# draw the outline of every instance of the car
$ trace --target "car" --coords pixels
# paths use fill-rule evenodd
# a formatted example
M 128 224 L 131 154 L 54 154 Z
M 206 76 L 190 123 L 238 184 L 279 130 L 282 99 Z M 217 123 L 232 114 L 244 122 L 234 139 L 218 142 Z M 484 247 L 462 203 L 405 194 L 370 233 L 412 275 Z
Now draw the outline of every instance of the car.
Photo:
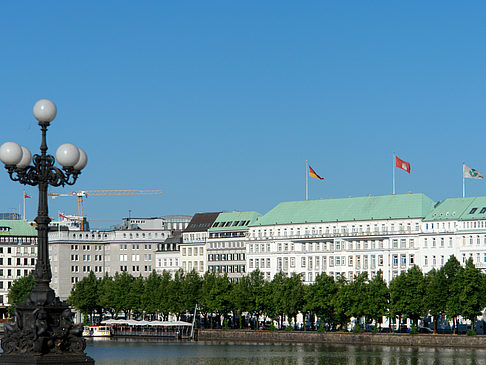
M 428 327 L 420 327 L 419 325 L 418 330 L 418 332 L 421 333 L 434 333 L 434 331 Z

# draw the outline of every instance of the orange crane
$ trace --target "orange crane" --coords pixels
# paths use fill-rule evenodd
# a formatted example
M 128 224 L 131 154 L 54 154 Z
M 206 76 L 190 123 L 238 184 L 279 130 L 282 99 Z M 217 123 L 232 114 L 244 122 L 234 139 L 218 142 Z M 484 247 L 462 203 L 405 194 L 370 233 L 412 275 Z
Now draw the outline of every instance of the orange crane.
M 87 198 L 89 196 L 95 196 L 118 195 L 158 195 L 162 194 L 162 190 L 82 190 L 69 193 L 49 193 L 48 195 L 54 199 L 58 197 L 78 197 L 78 212 L 79 226 L 81 231 L 84 230 L 83 217 L 83 198 Z

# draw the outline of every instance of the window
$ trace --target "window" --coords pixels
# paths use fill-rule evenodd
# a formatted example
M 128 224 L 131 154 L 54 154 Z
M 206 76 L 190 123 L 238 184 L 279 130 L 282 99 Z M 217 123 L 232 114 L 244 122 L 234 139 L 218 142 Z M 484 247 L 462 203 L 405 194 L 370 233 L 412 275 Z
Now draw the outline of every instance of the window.
M 470 214 L 474 214 L 477 210 L 479 208 L 472 208 L 469 213 Z
M 396 267 L 398 266 L 398 255 L 393 255 L 393 261 L 392 259 L 393 263 L 393 266 Z
M 480 212 L 480 214 L 482 214 L 486 213 L 486 207 L 483 207 Z

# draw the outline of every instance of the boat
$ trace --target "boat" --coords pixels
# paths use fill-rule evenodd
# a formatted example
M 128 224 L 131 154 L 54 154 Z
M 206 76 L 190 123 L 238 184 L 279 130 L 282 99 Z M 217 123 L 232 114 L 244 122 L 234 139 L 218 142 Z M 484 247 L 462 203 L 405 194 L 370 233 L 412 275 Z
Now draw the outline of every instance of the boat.
M 110 326 L 104 325 L 97 325 L 99 326 L 91 325 L 86 325 L 84 326 L 83 335 L 85 337 L 110 337 L 111 335 L 111 330 Z
M 112 336 L 131 336 L 154 337 L 164 337 L 182 339 L 190 338 L 193 328 L 193 324 L 187 322 L 177 321 L 147 321 L 125 320 L 119 320 L 109 319 L 101 323 L 110 327 Z

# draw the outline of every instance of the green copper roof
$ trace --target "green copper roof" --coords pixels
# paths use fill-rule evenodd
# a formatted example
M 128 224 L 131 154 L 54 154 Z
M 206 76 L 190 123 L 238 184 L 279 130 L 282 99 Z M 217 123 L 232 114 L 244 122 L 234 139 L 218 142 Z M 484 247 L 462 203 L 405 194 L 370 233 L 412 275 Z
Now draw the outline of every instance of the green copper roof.
M 486 197 L 468 197 L 466 198 L 450 198 L 436 204 L 434 209 L 425 217 L 425 221 L 448 220 L 486 220 Z
M 37 236 L 37 231 L 34 226 L 32 226 L 29 222 L 22 220 L 0 220 L 0 236 Z
M 209 232 L 227 231 L 242 230 L 246 230 L 250 224 L 254 222 L 257 218 L 262 216 L 259 213 L 254 211 L 238 212 L 226 212 L 220 213 L 209 230 Z
M 281 203 L 256 221 L 252 226 L 259 226 L 279 224 L 300 223 L 327 222 L 380 219 L 415 218 L 423 218 L 430 212 L 434 205 L 433 201 L 425 195 L 421 194 L 409 194 L 395 195 L 373 196 L 350 198 L 332 199 L 286 202 Z

